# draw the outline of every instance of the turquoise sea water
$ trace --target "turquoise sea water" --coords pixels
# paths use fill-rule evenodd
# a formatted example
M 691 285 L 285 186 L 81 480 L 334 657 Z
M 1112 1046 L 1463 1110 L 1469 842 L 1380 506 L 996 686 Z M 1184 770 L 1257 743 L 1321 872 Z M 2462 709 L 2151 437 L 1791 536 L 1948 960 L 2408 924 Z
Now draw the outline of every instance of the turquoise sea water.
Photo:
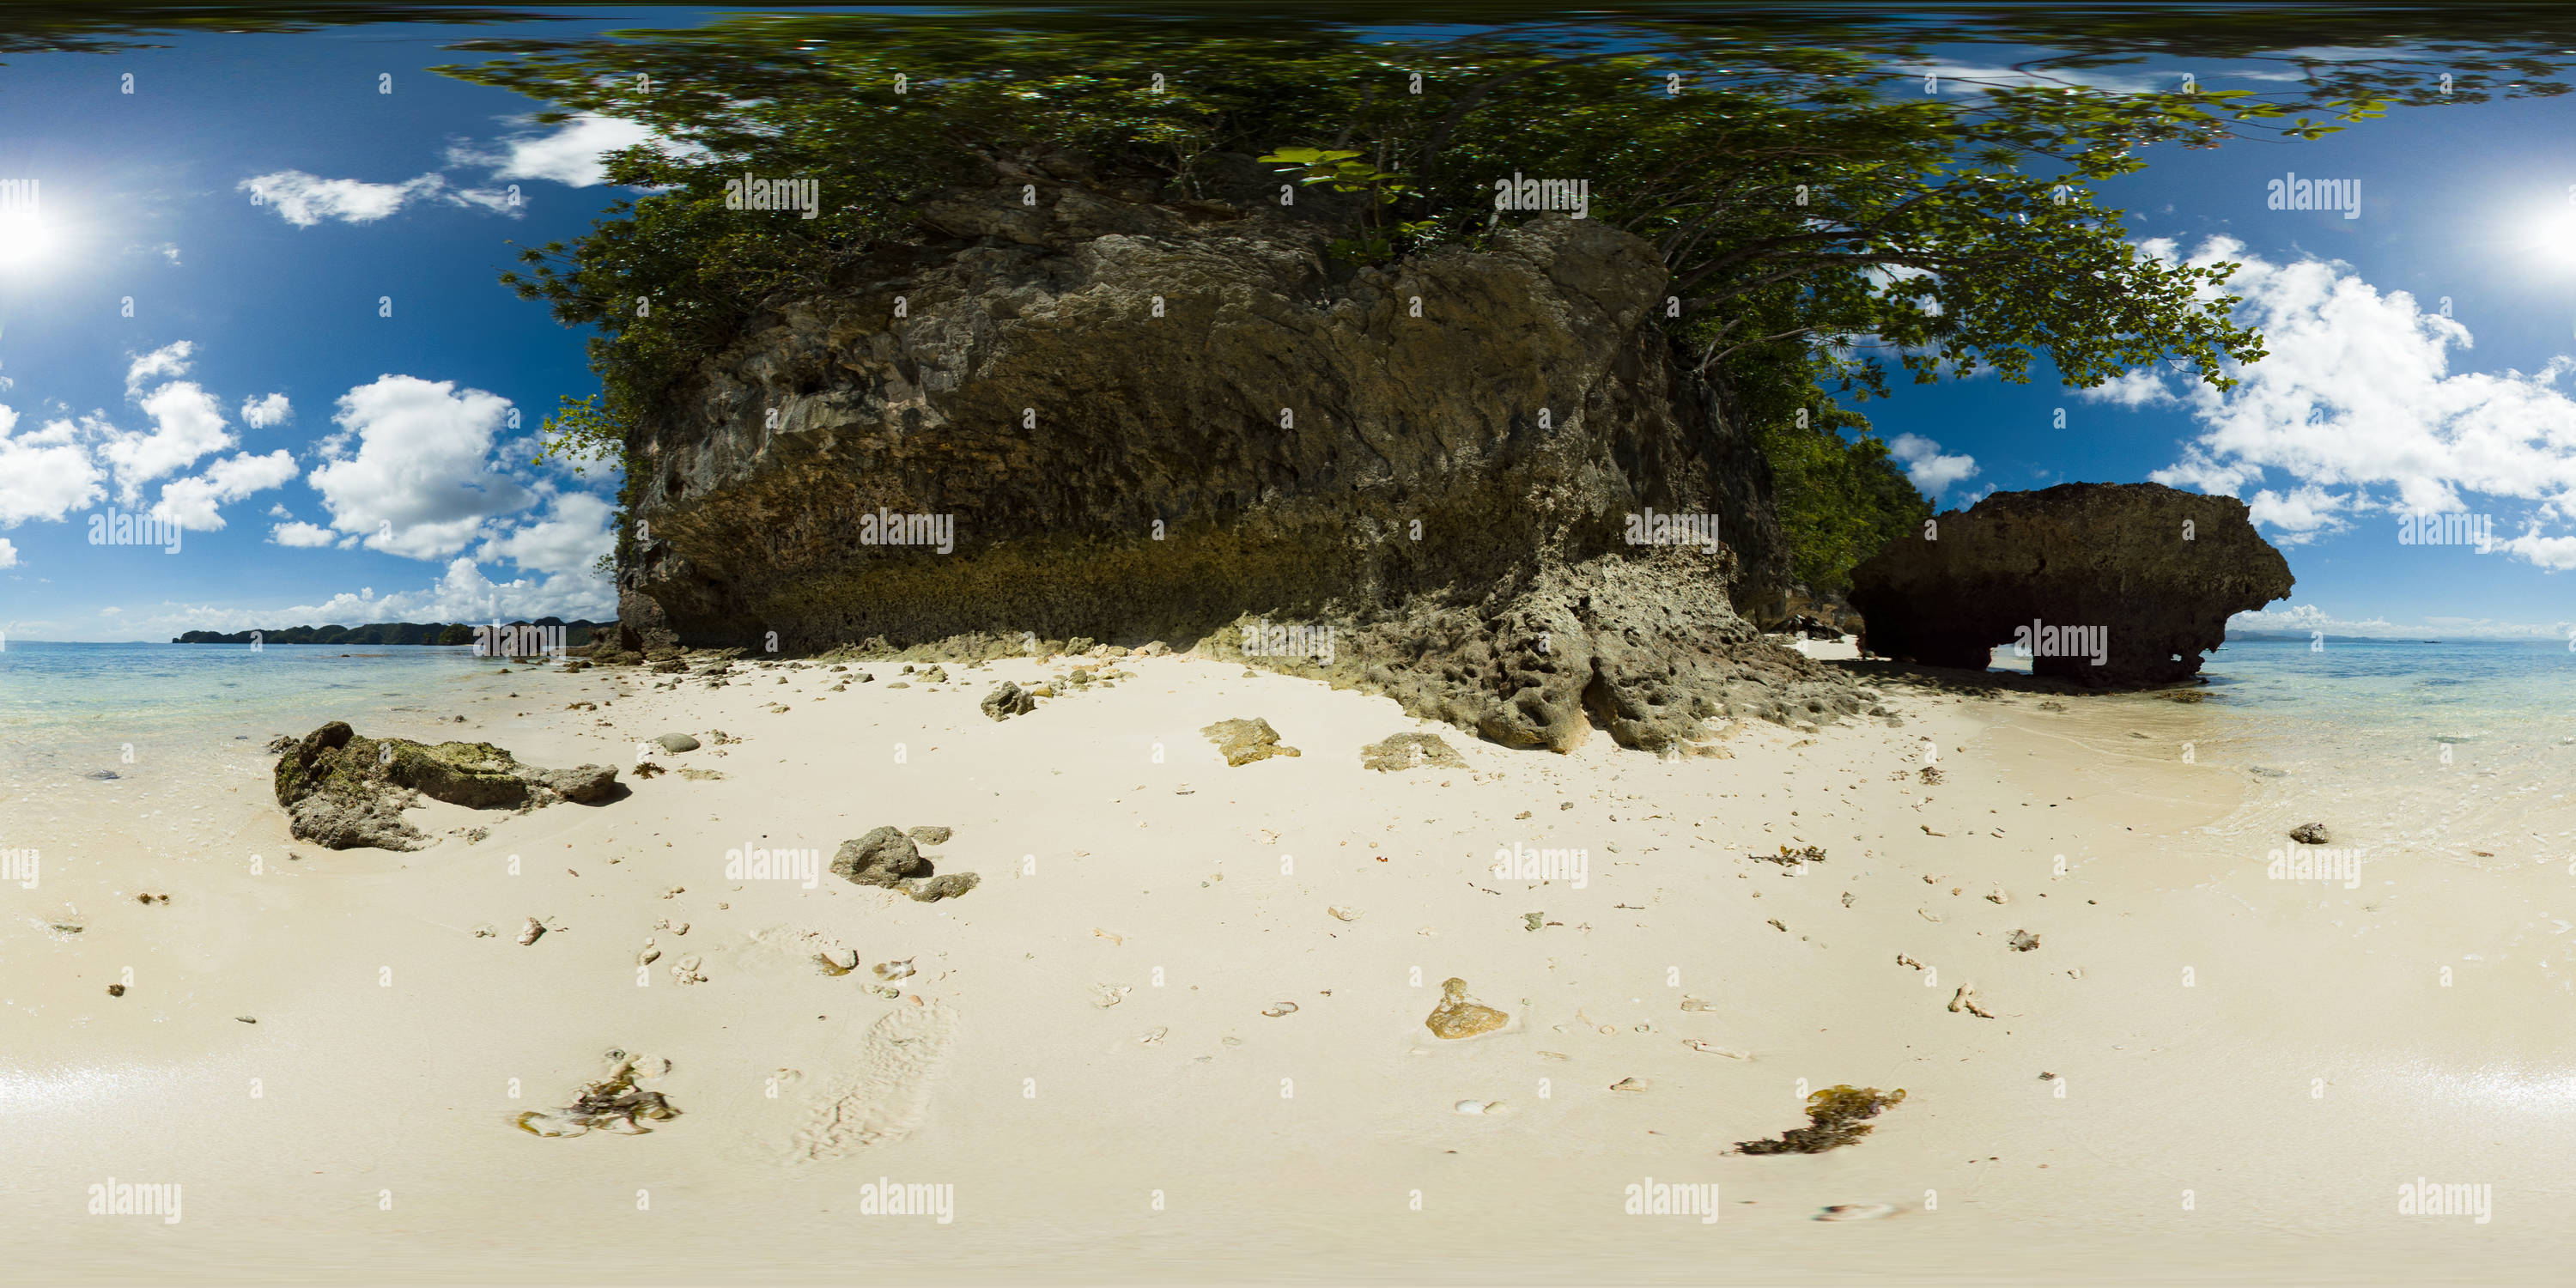
M 2306 642 L 2233 641 L 2211 654 L 2204 666 L 2210 700 L 2202 705 L 2215 744 L 2200 754 L 2244 767 L 2255 789 L 2239 820 L 2262 819 L 2264 829 L 2291 813 L 2339 824 L 2338 831 L 2485 868 L 2568 860 L 2576 851 L 2568 794 L 2576 791 L 2576 656 L 2563 641 L 2329 641 L 2319 649 Z
M 275 733 L 301 734 L 332 718 L 358 722 L 381 711 L 435 701 L 444 683 L 496 664 L 469 647 L 265 646 L 9 642 L 0 652 L 0 778 L 69 770 L 149 774 L 156 768 L 200 763 L 221 744 L 244 740 L 263 744 Z

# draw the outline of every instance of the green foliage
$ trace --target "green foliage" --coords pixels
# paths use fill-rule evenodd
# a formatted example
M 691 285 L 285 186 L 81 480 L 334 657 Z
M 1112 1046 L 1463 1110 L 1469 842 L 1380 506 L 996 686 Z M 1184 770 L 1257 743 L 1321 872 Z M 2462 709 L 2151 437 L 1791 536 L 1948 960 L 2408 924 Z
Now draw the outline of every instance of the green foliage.
M 1885 443 L 1869 433 L 1869 422 L 1856 412 L 1820 398 L 1816 414 L 1802 427 L 1794 416 L 1755 425 L 1757 444 L 1775 472 L 1774 504 L 1790 551 L 1793 578 L 1816 594 L 1838 594 L 1850 590 L 1852 569 L 1897 537 L 1913 533 L 1934 510 L 1889 455 Z M 1858 437 L 1845 439 L 1843 430 L 1857 431 Z
M 1592 215 L 1646 238 L 1671 272 L 1673 338 L 1746 424 L 1772 424 L 1816 388 L 1882 394 L 1891 368 L 1922 382 L 1975 370 L 2022 382 L 2044 361 L 2079 387 L 2162 361 L 2225 388 L 2227 365 L 2261 358 L 2260 337 L 2231 321 L 2230 266 L 2153 260 L 2128 243 L 2117 211 L 2094 205 L 2085 185 L 2139 170 L 2152 146 L 2212 147 L 2240 137 L 2312 138 L 2404 102 L 2437 102 L 2429 78 L 2452 66 L 2382 45 L 2377 57 L 2297 62 L 2308 77 L 2269 92 L 2106 93 L 2047 73 L 2117 63 L 2120 39 L 2172 50 L 2173 37 L 2119 30 L 2034 63 L 2042 75 L 1927 94 L 1899 60 L 1914 40 L 1844 25 L 1812 41 L 1789 20 L 1640 11 L 1598 22 L 1450 28 L 1397 37 L 1323 20 L 1257 24 L 981 10 L 938 15 L 734 14 L 693 30 L 632 31 L 590 41 L 474 41 L 502 58 L 444 73 L 551 103 L 643 122 L 664 141 L 610 157 L 610 180 L 639 191 L 580 240 L 530 250 L 506 281 L 571 325 L 595 328 L 601 402 L 548 422 L 568 448 L 648 422 L 676 383 L 771 303 L 866 280 L 871 257 L 927 236 L 914 222 L 922 200 L 953 186 L 991 197 L 1085 185 L 1182 205 L 1210 200 L 1232 164 L 1259 157 L 1352 210 L 1335 250 L 1377 263 L 1441 246 L 1482 247 L 1499 221 L 1494 182 L 1516 174 L 1589 181 Z M 726 182 L 747 176 L 818 181 L 821 217 L 727 208 Z M 1871 470 L 1806 443 L 1787 458 L 1838 482 L 1820 491 L 1860 505 Z M 2496 81 L 2548 68 L 2484 61 L 2455 86 L 2464 102 Z M 1824 539 L 1823 567 L 1836 566 L 1846 534 Z
M 576 399 L 564 394 L 557 410 L 539 428 L 539 451 L 533 459 L 535 463 L 553 462 L 568 465 L 576 475 L 584 475 L 589 465 L 604 459 L 624 463 L 625 426 L 599 407 L 597 395 Z

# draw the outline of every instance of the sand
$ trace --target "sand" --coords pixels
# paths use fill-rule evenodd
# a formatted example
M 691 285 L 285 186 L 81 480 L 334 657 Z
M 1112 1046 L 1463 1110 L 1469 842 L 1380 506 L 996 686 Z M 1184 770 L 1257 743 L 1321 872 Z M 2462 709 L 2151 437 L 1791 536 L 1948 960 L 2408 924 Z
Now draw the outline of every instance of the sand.
M 638 744 L 670 731 L 702 740 L 618 801 L 513 814 L 429 806 L 411 817 L 444 841 L 419 853 L 329 852 L 290 840 L 265 774 L 264 729 L 193 790 L 233 849 L 137 869 L 117 859 L 154 827 L 100 784 L 14 805 L 9 831 L 53 855 L 37 890 L 0 887 L 0 1126 L 9 1142 L 10 1280 L 157 1275 L 268 1281 L 1567 1282 L 1838 1279 L 2159 1282 L 2212 1270 L 2368 1282 L 2421 1273 L 2535 1280 L 2570 1223 L 2553 1199 L 2576 1099 L 2557 1025 L 2570 949 L 2546 913 L 2576 911 L 2563 869 L 2365 865 L 2359 885 L 2268 879 L 2264 859 L 2295 819 L 2262 816 L 2216 710 L 2147 699 L 1889 685 L 1902 726 L 1733 727 L 1722 758 L 1660 760 L 1595 738 L 1569 755 L 1505 750 L 1403 715 L 1387 700 L 1170 655 L 996 723 L 976 705 L 1002 679 L 1030 685 L 1078 663 L 1000 662 L 932 686 L 886 662 L 750 671 L 721 688 L 629 671 L 482 673 L 363 733 L 490 739 L 535 764 L 635 763 Z M 982 884 L 940 903 L 836 879 L 728 879 L 728 850 L 833 851 L 877 826 L 953 828 L 925 853 Z M 640 1135 L 531 1136 L 517 1117 L 567 1105 L 613 1050 L 669 1061 L 648 1086 L 681 1112 Z M 1803 1125 L 1802 1094 L 1841 1083 L 1908 1092 L 1862 1142 L 1823 1156 L 1733 1157 L 1730 1146 Z M 87 1215 L 92 1184 L 180 1183 L 183 1217 Z M 2494 1217 L 2399 1215 L 2400 1184 L 2490 1184 Z M 1721 1217 L 1627 1215 L 1627 1186 L 1716 1183 Z M 1442 735 L 1466 764 L 1368 770 L 1361 747 L 1410 730 Z M 1451 1042 L 1424 1026 L 1450 976 L 1509 1023 Z M 1301 752 L 1230 766 L 1202 727 L 1261 718 Z M 945 1187 L 947 1217 L 877 1212 L 886 1183 Z M 1755 860 L 1786 845 L 1826 851 L 1802 868 Z M 1816 1221 L 1827 1206 L 1875 1204 L 1878 1220 Z M 1497 850 L 1553 879 L 1494 876 Z

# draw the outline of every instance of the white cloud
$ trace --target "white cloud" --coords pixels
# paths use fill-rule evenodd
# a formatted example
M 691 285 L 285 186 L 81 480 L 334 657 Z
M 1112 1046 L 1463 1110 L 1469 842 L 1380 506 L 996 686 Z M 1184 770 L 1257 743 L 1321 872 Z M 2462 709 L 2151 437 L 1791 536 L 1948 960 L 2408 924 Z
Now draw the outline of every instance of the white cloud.
M 2543 528 L 2576 522 L 2576 399 L 2563 389 L 2576 361 L 2560 357 L 2538 372 L 2452 372 L 2453 357 L 2472 349 L 2473 336 L 2459 321 L 2423 311 L 2406 291 L 2381 292 L 2340 262 L 2309 259 L 2283 265 L 2252 255 L 2232 239 L 2213 238 L 2189 257 L 2193 264 L 2229 260 L 2243 265 L 2224 290 L 2243 297 L 2237 320 L 2259 327 L 2269 356 L 2251 366 L 2229 368 L 2241 383 L 2226 393 L 2195 383 L 2178 395 L 2202 429 L 2172 465 L 2149 476 L 2159 482 L 2230 495 L 2261 484 L 2276 470 L 2292 484 L 2286 492 L 2257 491 L 2254 517 L 2292 541 L 2343 527 L 2342 515 L 2383 510 L 2441 512 L 2469 509 L 2468 494 L 2533 503 L 2529 532 L 2497 546 L 2544 568 L 2569 567 L 2567 548 Z M 2178 258 L 2176 244 L 2161 239 L 2141 244 L 2150 255 Z M 2144 370 L 2129 379 L 2162 382 L 2162 374 Z
M 2312 603 L 2237 613 L 2227 623 L 2230 632 L 2270 630 L 2417 640 L 2434 638 L 2537 639 L 2566 639 L 2575 623 L 2564 621 L 2553 623 L 2514 622 L 2482 618 L 2430 617 L 2414 622 L 2392 622 L 2383 617 L 2344 619 Z
M 616 537 L 610 527 L 614 511 L 611 503 L 589 492 L 565 492 L 554 496 L 550 517 L 487 540 L 476 556 L 484 562 L 506 559 L 529 571 L 555 574 L 587 572 L 600 556 L 612 550 Z
M 138 499 L 143 484 L 188 467 L 208 454 L 238 445 L 214 397 L 192 381 L 176 381 L 165 384 L 140 401 L 154 425 L 149 431 L 125 431 L 101 424 L 104 440 L 98 454 L 115 474 L 121 501 L 130 505 Z
M 281 449 L 264 456 L 241 454 L 214 463 L 203 475 L 177 480 L 165 486 L 151 514 L 172 521 L 188 531 L 215 531 L 227 526 L 217 510 L 220 506 L 281 485 L 295 477 L 298 471 L 291 454 Z
M 290 401 L 281 393 L 272 393 L 256 399 L 245 399 L 241 406 L 240 415 L 245 424 L 256 430 L 283 423 L 292 417 Z
M 190 630 L 238 631 L 295 623 L 355 625 L 388 621 L 457 622 L 529 620 L 545 616 L 595 620 L 613 620 L 617 605 L 613 584 L 605 579 L 570 574 L 496 582 L 485 577 L 470 558 L 451 560 L 439 580 L 419 590 L 376 595 L 372 588 L 338 594 L 319 603 L 266 608 L 163 605 L 163 612 L 115 627 L 118 638 L 166 638 Z
M 300 548 L 315 548 L 329 546 L 335 541 L 335 535 L 327 529 L 308 522 L 296 521 L 277 524 L 272 528 L 271 541 L 282 546 Z
M 535 498 L 529 490 L 491 465 L 490 454 L 511 404 L 495 394 L 407 376 L 386 375 L 341 397 L 334 420 L 344 430 L 321 445 L 329 459 L 307 477 L 331 514 L 331 527 L 373 549 L 419 559 L 451 555 L 487 535 L 487 519 L 523 508 Z
M 651 128 L 632 120 L 581 112 L 548 132 L 524 132 L 497 140 L 497 151 L 481 151 L 462 145 L 449 149 L 450 165 L 490 167 L 493 179 L 545 179 L 575 187 L 592 186 L 606 182 L 605 153 L 652 142 L 669 155 L 688 155 L 704 152 L 694 144 L 675 144 L 660 139 Z
M 2252 523 L 2276 529 L 2273 540 L 2280 545 L 2303 544 L 2320 536 L 2342 530 L 2348 525 L 2336 512 L 2352 508 L 2352 497 L 2334 495 L 2314 486 L 2299 486 L 2286 495 L 2267 489 L 2258 492 L 2248 502 Z
M 1943 455 L 1937 442 L 1911 433 L 1900 435 L 1888 444 L 1890 456 L 1905 464 L 1909 479 L 1919 490 L 1936 500 L 1952 485 L 1978 473 L 1974 457 L 1963 455 Z
M 85 450 L 72 443 L 72 428 L 68 422 L 58 422 L 35 434 L 11 437 L 19 417 L 13 409 L 0 405 L 0 528 L 11 528 L 28 521 L 62 521 L 71 511 L 93 504 L 103 498 L 102 475 Z
M 18 566 L 19 562 L 18 553 L 13 543 L 6 539 L 0 539 L 0 570 Z
M 444 176 L 433 171 L 397 184 L 381 184 L 349 179 L 326 179 L 298 170 L 283 170 L 243 180 L 236 187 L 251 194 L 254 204 L 271 206 L 290 224 L 308 228 L 330 218 L 349 223 L 369 223 L 389 216 L 414 200 L 438 195 L 445 186 Z
M 2141 369 L 2131 371 L 2097 386 L 2077 390 L 2077 396 L 2088 401 L 2107 402 L 2133 409 L 2143 406 L 2176 404 L 2181 401 L 2152 371 Z
M 2495 542 L 2493 549 L 2519 557 L 2539 567 L 2552 571 L 2576 570 L 2576 536 L 2542 536 L 2535 533 L 2527 533 L 2521 536 Z
M 143 384 L 158 379 L 170 379 L 188 372 L 194 343 L 183 340 L 134 358 L 130 363 L 126 379 L 126 391 L 129 398 L 140 397 Z

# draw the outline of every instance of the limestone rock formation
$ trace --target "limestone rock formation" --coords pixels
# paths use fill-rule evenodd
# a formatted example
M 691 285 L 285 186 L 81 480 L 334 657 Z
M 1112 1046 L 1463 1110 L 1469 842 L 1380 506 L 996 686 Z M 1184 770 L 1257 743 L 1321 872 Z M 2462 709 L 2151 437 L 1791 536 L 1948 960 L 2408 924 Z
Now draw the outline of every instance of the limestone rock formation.
M 889 826 L 881 826 L 859 838 L 846 841 L 840 846 L 830 867 L 832 872 L 854 883 L 887 887 L 897 886 L 904 879 L 927 871 L 929 864 L 920 856 L 916 843 L 899 830 Z
M 1275 176 L 1245 157 L 1191 198 L 1123 190 L 1057 158 L 1000 162 L 993 189 L 952 192 L 919 208 L 926 240 L 877 252 L 829 296 L 775 301 L 628 442 L 637 466 L 632 516 L 651 536 L 621 551 L 621 647 L 633 654 L 776 639 L 786 651 L 943 646 L 950 656 L 1024 655 L 1033 642 L 1174 640 L 1376 693 L 1511 746 L 1568 748 L 1600 724 L 1622 743 L 1657 751 L 1696 739 L 1711 715 L 1823 720 L 1858 708 L 1839 675 L 1755 637 L 1752 624 L 1786 615 L 1787 567 L 1763 458 L 1707 387 L 1684 371 L 1660 325 L 1672 287 L 1651 245 L 1601 222 L 1548 216 L 1502 226 L 1490 251 L 1437 250 L 1385 267 L 1358 267 L 1330 255 L 1332 193 L 1277 208 Z M 1713 514 L 1723 547 L 1628 545 L 1629 517 Z M 1236 646 L 1273 625 L 1301 628 L 1296 649 Z
M 593 804 L 614 792 L 617 769 L 595 764 L 557 771 L 519 763 L 507 750 L 485 743 L 424 744 L 406 739 L 374 739 L 356 735 L 348 723 L 335 721 L 318 728 L 281 753 L 273 774 L 274 797 L 289 813 L 291 834 L 335 850 L 365 846 L 401 850 L 422 849 L 432 842 L 402 817 L 401 810 L 417 796 L 477 809 L 529 808 L 563 800 Z
M 1933 521 L 1935 536 L 1900 537 L 1855 570 L 1851 603 L 1866 620 L 1863 645 L 1870 652 L 1929 665 L 1984 670 L 1994 646 L 2030 647 L 2034 673 L 2095 687 L 2133 687 L 2177 682 L 2198 674 L 2205 652 L 2223 643 L 2227 618 L 2289 595 L 2294 581 L 2284 557 L 2256 533 L 2241 500 L 2178 491 L 2160 484 L 2075 484 L 2031 492 L 1996 492 L 1966 511 L 1942 514 Z
M 1510 1022 L 1508 1013 L 1471 1001 L 1467 992 L 1468 984 L 1463 978 L 1453 977 L 1443 981 L 1443 999 L 1425 1021 L 1425 1025 L 1439 1038 L 1452 1040 L 1470 1037 L 1502 1028 Z

